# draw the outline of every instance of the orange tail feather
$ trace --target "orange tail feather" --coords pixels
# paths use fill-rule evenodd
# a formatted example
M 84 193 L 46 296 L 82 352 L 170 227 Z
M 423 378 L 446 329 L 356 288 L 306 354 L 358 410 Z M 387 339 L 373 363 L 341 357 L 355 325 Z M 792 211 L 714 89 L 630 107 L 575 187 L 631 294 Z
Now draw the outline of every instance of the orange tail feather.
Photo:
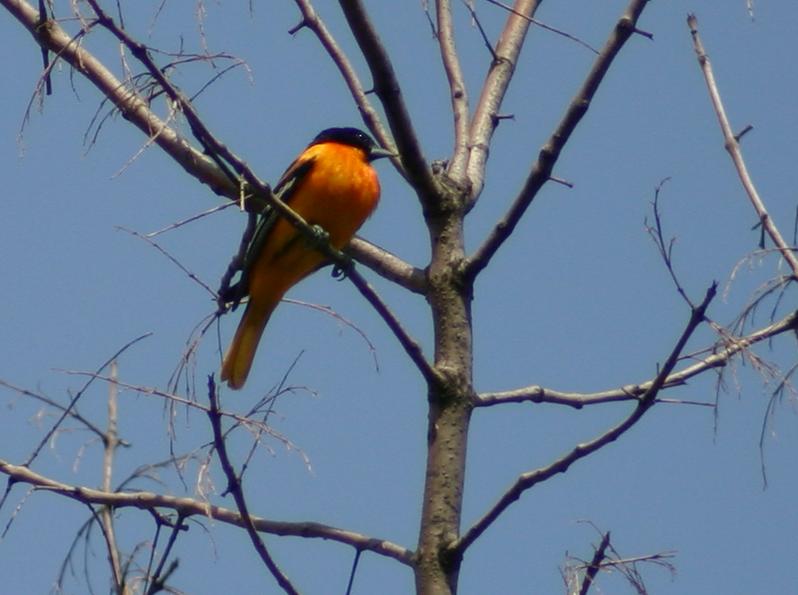
M 242 388 L 249 374 L 258 345 L 263 332 L 273 310 L 273 307 L 265 309 L 259 308 L 252 308 L 250 303 L 246 308 L 233 339 L 225 355 L 221 372 L 221 379 L 226 382 L 230 388 L 237 390 Z

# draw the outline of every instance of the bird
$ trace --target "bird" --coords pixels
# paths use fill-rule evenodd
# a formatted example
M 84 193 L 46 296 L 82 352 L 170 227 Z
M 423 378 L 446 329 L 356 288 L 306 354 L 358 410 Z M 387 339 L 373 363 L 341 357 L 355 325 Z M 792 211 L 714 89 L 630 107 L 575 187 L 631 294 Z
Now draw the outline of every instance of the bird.
M 377 207 L 380 195 L 379 179 L 371 162 L 384 157 L 395 156 L 395 152 L 379 147 L 368 134 L 354 127 L 327 128 L 319 133 L 285 171 L 272 191 L 310 225 L 324 230 L 331 245 L 339 250 L 348 244 L 356 232 Z M 325 255 L 312 245 L 307 237 L 273 209 L 267 208 L 267 212 L 261 216 L 244 260 L 242 274 L 243 292 L 250 296 L 233 339 L 223 359 L 221 378 L 232 389 L 238 390 L 244 386 L 263 332 L 271 315 L 287 291 L 327 262 Z

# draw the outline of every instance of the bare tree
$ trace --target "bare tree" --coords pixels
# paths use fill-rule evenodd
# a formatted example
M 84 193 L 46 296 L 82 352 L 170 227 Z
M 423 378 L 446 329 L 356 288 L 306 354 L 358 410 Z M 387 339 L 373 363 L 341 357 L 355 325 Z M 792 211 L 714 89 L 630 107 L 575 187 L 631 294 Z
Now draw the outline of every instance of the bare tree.
M 684 288 L 673 260 L 673 243 L 665 229 L 659 197 L 663 187 L 652 188 L 653 208 L 647 228 L 687 312 L 674 342 L 665 346 L 650 378 L 595 392 L 575 393 L 532 384 L 507 391 L 478 392 L 474 382 L 474 331 L 472 311 L 475 284 L 491 267 L 546 184 L 570 184 L 554 174 L 559 159 L 615 63 L 632 39 L 651 40 L 641 21 L 648 1 L 630 0 L 597 50 L 570 34 L 535 20 L 540 0 L 517 0 L 511 5 L 489 0 L 485 4 L 502 11 L 503 27 L 497 37 L 483 27 L 480 3 L 421 2 L 439 49 L 451 101 L 452 150 L 445 161 L 428 160 L 392 63 L 392 48 L 385 46 L 362 0 L 340 0 L 340 9 L 361 56 L 350 56 L 308 0 L 294 0 L 301 20 L 293 31 L 312 31 L 338 70 L 365 125 L 383 147 L 397 150 L 393 165 L 416 196 L 429 234 L 430 262 L 413 264 L 373 243 L 357 237 L 343 254 L 323 243 L 319 248 L 382 318 L 423 381 L 428 405 L 427 454 L 417 542 L 411 549 L 393 541 L 311 521 L 286 522 L 258 516 L 259 488 L 244 481 L 251 458 L 267 437 L 294 449 L 293 443 L 270 426 L 276 400 L 293 388 L 285 376 L 271 393 L 242 412 L 223 407 L 212 368 L 199 372 L 207 380 L 195 384 L 184 366 L 165 389 L 122 382 L 113 366 L 128 345 L 86 376 L 86 385 L 64 402 L 3 380 L 6 389 L 48 405 L 58 416 L 27 460 L 15 463 L 1 456 L 0 470 L 9 479 L 2 503 L 8 508 L 16 486 L 25 485 L 83 503 L 90 513 L 72 548 L 98 529 L 104 542 L 115 593 L 176 591 L 174 546 L 190 521 L 203 518 L 242 529 L 274 582 L 286 593 L 300 592 L 302 582 L 283 569 L 264 538 L 265 534 L 335 541 L 357 552 L 350 576 L 354 579 L 360 554 L 367 551 L 406 566 L 413 574 L 418 594 L 456 593 L 464 556 L 523 494 L 618 440 L 662 402 L 678 402 L 667 392 L 699 376 L 720 373 L 733 360 L 743 358 L 787 388 L 791 372 L 777 372 L 752 348 L 798 328 L 798 314 L 787 307 L 786 293 L 798 276 L 798 260 L 748 175 L 740 147 L 741 132 L 732 131 L 693 16 L 688 26 L 727 148 L 762 227 L 762 251 L 776 256 L 785 270 L 754 296 L 735 324 L 723 326 L 710 315 L 718 284 L 710 281 L 697 297 Z M 196 97 L 176 83 L 183 68 L 196 63 L 211 68 L 208 85 L 243 62 L 227 54 L 166 52 L 147 45 L 146 32 L 127 25 L 132 5 L 91 0 L 67 3 L 0 0 L 2 5 L 41 47 L 44 67 L 35 99 L 44 101 L 55 69 L 65 63 L 73 77 L 89 81 L 103 96 L 95 128 L 101 128 L 109 114 L 119 113 L 187 173 L 228 203 L 241 205 L 253 223 L 267 204 L 311 238 L 315 232 L 273 193 L 269 185 L 211 128 L 198 109 Z M 595 55 L 590 69 L 536 155 L 519 155 L 515 166 L 525 168 L 525 180 L 504 211 L 472 251 L 466 248 L 465 224 L 486 188 L 488 162 L 497 127 L 508 117 L 502 110 L 526 40 L 537 25 Z M 474 414 L 519 403 L 547 404 L 579 410 L 616 402 L 629 406 L 623 418 L 538 467 L 521 472 L 469 526 L 462 522 L 469 425 Z M 184 409 L 203 413 L 209 420 L 203 446 L 188 453 L 168 452 L 160 462 L 144 464 L 121 482 L 113 483 L 115 452 L 127 445 L 119 432 L 116 392 L 119 388 L 162 399 L 171 418 Z M 69 484 L 33 470 L 43 447 L 63 430 L 65 420 L 77 424 L 103 444 L 103 473 L 100 488 Z M 604 532 L 592 560 L 569 563 L 564 575 L 568 592 L 587 593 L 600 571 L 620 570 L 640 593 L 646 591 L 637 565 L 648 560 L 671 568 L 668 553 L 621 557 Z M 223 474 L 221 496 L 230 495 L 235 506 L 224 507 L 211 502 L 210 492 L 178 498 L 165 491 L 132 489 L 132 483 L 165 468 L 175 469 L 182 482 L 188 461 L 197 465 L 197 486 L 211 483 L 211 462 L 218 459 Z M 430 354 L 368 281 L 374 275 L 427 302 L 434 332 Z M 477 89 L 469 87 L 455 42 L 455 18 L 469 16 L 490 54 L 489 68 Z M 152 519 L 155 537 L 132 552 L 124 553 L 118 542 L 114 519 L 126 507 Z M 104 429 L 78 408 L 87 387 L 98 382 L 108 383 L 108 415 Z M 96 36 L 114 40 L 123 59 L 115 72 L 89 42 Z M 223 303 L 190 340 L 183 362 L 188 368 L 207 331 L 226 311 Z M 774 304 L 768 324 L 754 326 L 753 313 L 765 302 Z M 229 445 L 245 429 L 252 445 L 243 454 Z M 715 338 L 696 350 L 698 329 L 711 331 Z M 62 584 L 74 552 L 70 551 L 57 584 Z M 165 253 L 153 237 L 143 238 Z M 235 259 L 226 281 L 237 272 Z M 362 57 L 368 72 L 356 67 Z

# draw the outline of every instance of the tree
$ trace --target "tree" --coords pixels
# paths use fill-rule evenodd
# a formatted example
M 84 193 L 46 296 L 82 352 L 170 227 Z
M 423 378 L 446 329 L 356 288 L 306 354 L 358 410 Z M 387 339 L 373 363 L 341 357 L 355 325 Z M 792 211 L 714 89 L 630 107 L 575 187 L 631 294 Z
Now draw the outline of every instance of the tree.
M 23 497 L 25 484 L 82 502 L 91 509 L 74 543 L 100 536 L 117 593 L 181 588 L 183 564 L 204 565 L 193 524 L 201 521 L 215 540 L 225 538 L 222 524 L 243 529 L 269 576 L 253 571 L 243 589 L 346 590 L 346 577 L 356 593 L 386 560 L 392 567 L 375 579 L 384 591 L 410 591 L 409 570 L 419 593 L 484 592 L 500 579 L 469 576 L 469 564 L 486 574 L 489 547 L 516 566 L 536 557 L 530 541 L 546 551 L 549 537 L 529 536 L 537 523 L 501 527 L 514 509 L 540 517 L 546 507 L 527 503 L 531 493 L 581 491 L 598 500 L 620 480 L 607 470 L 621 468 L 627 487 L 662 477 L 650 439 L 634 440 L 651 418 L 664 418 L 672 449 L 682 425 L 701 417 L 704 436 L 712 433 L 696 403 L 718 412 L 712 384 L 737 382 L 727 365 L 742 360 L 764 379 L 773 399 L 759 409 L 766 430 L 776 403 L 789 394 L 793 358 L 791 288 L 798 269 L 792 246 L 774 224 L 790 217 L 790 205 L 754 214 L 760 228 L 739 240 L 753 217 L 740 209 L 745 192 L 735 185 L 735 220 L 689 212 L 699 183 L 715 192 L 731 173 L 691 172 L 688 183 L 661 181 L 691 166 L 671 157 L 684 151 L 688 132 L 709 140 L 700 149 L 722 147 L 695 64 L 708 65 L 701 50 L 679 64 L 689 82 L 660 81 L 645 52 L 691 52 L 689 30 L 681 22 L 679 39 L 659 36 L 658 25 L 678 17 L 673 7 L 637 0 L 582 15 L 569 10 L 538 16 L 538 2 L 414 5 L 402 12 L 346 0 L 323 22 L 310 3 L 297 0 L 293 40 L 276 41 L 266 66 L 251 64 L 255 91 L 227 90 L 247 38 L 276 36 L 274 8 L 254 6 L 249 29 L 232 10 L 197 3 L 196 35 L 186 36 L 178 7 L 105 5 L 95 0 L 67 8 L 0 0 L 5 9 L 48 51 L 35 100 L 54 110 L 71 81 L 79 97 L 99 89 L 103 99 L 87 135 L 89 145 L 125 144 L 124 175 L 109 188 L 129 183 L 137 190 L 134 215 L 159 209 L 158 222 L 180 220 L 168 196 L 187 185 L 195 206 L 197 185 L 185 184 L 187 172 L 232 206 L 245 194 L 251 212 L 276 201 L 255 162 L 275 162 L 274 175 L 318 128 L 358 115 L 381 144 L 398 149 L 397 176 L 383 169 L 385 232 L 354 241 L 348 251 L 360 265 L 327 250 L 365 301 L 332 303 L 343 328 L 356 321 L 340 344 L 313 341 L 334 326 L 296 309 L 268 329 L 248 396 L 222 394 L 214 382 L 219 349 L 212 317 L 197 327 L 170 382 L 163 381 L 188 327 L 210 309 L 205 298 L 233 254 L 243 218 L 232 211 L 154 238 L 135 232 L 205 284 L 186 287 L 184 274 L 122 271 L 121 264 L 99 275 L 88 262 L 110 266 L 100 255 L 75 262 L 68 292 L 93 295 L 97 282 L 135 286 L 138 298 L 113 303 L 106 326 L 84 329 L 76 354 L 79 382 L 58 398 L 9 378 L 3 381 L 21 408 L 43 401 L 59 420 L 0 456 L 9 484 L 3 504 L 15 537 L 41 495 Z M 619 569 L 641 590 L 638 562 L 670 563 L 665 553 L 625 556 L 623 540 L 599 522 L 594 554 L 583 541 L 563 571 L 569 592 L 587 592 L 600 569 Z M 298 556 L 272 534 L 331 540 L 350 547 L 314 579 L 306 576 L 314 545 Z M 262 451 L 277 446 L 308 451 L 317 473 L 327 474 L 336 459 L 335 477 L 314 495 L 297 479 L 295 458 L 265 463 Z M 681 129 L 669 152 L 646 152 L 674 127 L 673 114 L 649 108 L 650 87 L 672 92 L 668 108 L 704 112 Z M 158 305 L 149 323 L 170 328 L 188 301 L 193 311 L 165 336 L 137 340 L 147 319 L 132 315 L 145 295 Z M 102 474 L 62 480 L 64 469 L 38 454 L 57 437 L 56 453 L 74 451 L 82 469 L 102 469 Z M 642 445 L 651 469 L 634 471 L 600 458 L 619 438 L 627 454 Z M 290 395 L 318 383 L 347 401 L 298 403 Z M 117 112 L 144 133 L 145 146 L 132 157 Z M 59 202 L 46 208 L 67 222 L 90 207 Z M 714 276 L 733 276 L 729 304 L 719 304 Z M 397 515 L 396 536 L 350 526 L 383 527 L 376 519 Z M 386 495 L 421 481 L 419 445 L 427 447 L 423 487 L 409 487 L 388 505 Z M 35 265 L 46 293 L 52 293 L 56 267 Z M 727 131 L 725 142 L 739 169 L 741 133 Z M 213 53 L 214 36 L 233 23 L 237 35 L 224 37 L 226 53 Z M 89 393 L 107 399 L 109 423 L 85 400 Z M 355 106 L 341 107 L 344 90 L 321 49 L 333 59 Z M 147 429 L 156 425 L 164 402 L 166 432 L 125 427 L 126 416 Z M 351 481 L 348 465 L 365 465 L 375 478 Z M 605 482 L 584 480 L 584 459 L 590 458 Z M 414 237 L 422 219 L 430 238 L 427 256 Z M 741 282 L 736 262 L 764 264 Z M 321 278 L 311 285 L 327 303 L 332 281 Z M 720 221 L 734 221 L 736 241 L 727 245 Z M 69 435 L 66 427 L 90 433 L 101 448 Z M 48 322 L 53 337 L 70 333 L 59 318 Z M 381 372 L 367 382 L 372 344 Z M 681 214 L 675 229 L 691 240 L 674 244 L 670 220 Z M 390 390 L 394 378 L 402 397 L 367 394 Z M 291 334 L 312 353 L 298 358 Z M 545 194 L 549 202 L 543 213 L 529 207 Z M 639 232 L 643 212 L 654 249 Z M 142 486 L 154 473 L 168 483 Z M 230 334 L 230 317 L 223 317 L 219 333 Z M 299 430 L 313 416 L 315 435 Z M 441 63 L 448 86 L 426 83 L 438 80 Z M 426 427 L 420 427 L 420 407 L 428 406 Z M 421 38 L 425 59 L 410 51 Z M 90 254 L 105 244 L 91 236 Z M 707 267 L 692 254 L 713 255 Z M 568 487 L 554 478 L 568 470 Z M 423 300 L 430 325 L 418 315 Z M 64 569 L 79 558 L 73 548 Z M 44 95 L 52 79 L 56 97 Z

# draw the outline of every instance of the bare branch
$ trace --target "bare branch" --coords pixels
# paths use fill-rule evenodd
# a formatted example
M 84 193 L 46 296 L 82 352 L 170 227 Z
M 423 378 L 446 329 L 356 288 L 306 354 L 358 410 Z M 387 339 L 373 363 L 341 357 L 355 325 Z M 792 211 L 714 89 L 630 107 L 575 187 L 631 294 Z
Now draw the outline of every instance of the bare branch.
M 208 395 L 210 403 L 208 414 L 213 432 L 214 445 L 221 465 L 228 482 L 227 490 L 231 493 L 242 518 L 243 524 L 258 554 L 277 582 L 284 591 L 292 595 L 300 595 L 288 578 L 277 565 L 268 551 L 252 520 L 243 491 L 240 477 L 236 474 L 228 455 L 223 431 L 221 427 L 221 418 L 215 382 L 212 375 L 208 377 Z
M 161 527 L 166 524 L 160 515 L 154 514 L 156 522 L 156 534 L 152 544 L 150 557 L 145 578 L 145 583 L 143 592 L 147 595 L 154 595 L 163 589 L 165 582 L 174 571 L 177 565 L 176 559 L 164 570 L 165 564 L 171 552 L 180 531 L 188 528 L 183 523 L 183 518 L 178 516 L 175 522 L 171 524 L 172 531 L 154 573 L 151 572 Z
M 654 380 L 638 384 L 628 385 L 615 389 L 592 393 L 574 393 L 557 391 L 535 385 L 504 392 L 481 393 L 475 402 L 475 406 L 480 407 L 491 406 L 506 403 L 520 403 L 524 402 L 560 404 L 570 406 L 578 409 L 586 405 L 638 399 L 652 388 Z M 798 311 L 794 311 L 779 321 L 743 337 L 725 337 L 722 348 L 695 363 L 667 376 L 663 384 L 663 388 L 684 385 L 689 379 L 712 369 L 725 366 L 732 357 L 758 343 L 789 331 L 798 331 Z
M 516 481 L 485 514 L 460 538 L 449 546 L 450 553 L 461 555 L 511 504 L 518 500 L 525 491 L 557 474 L 566 472 L 573 463 L 595 452 L 616 440 L 637 423 L 656 402 L 657 395 L 664 386 L 688 340 L 705 319 L 706 310 L 716 293 L 717 287 L 714 283 L 707 291 L 701 303 L 691 310 L 691 314 L 686 326 L 660 371 L 647 390 L 640 397 L 637 405 L 630 415 L 604 433 L 589 441 L 577 445 L 569 452 L 547 466 L 521 474 Z
M 454 147 L 446 172 L 455 180 L 459 182 L 464 181 L 468 155 L 469 106 L 467 90 L 455 44 L 450 0 L 437 0 L 436 7 L 438 34 L 438 40 L 443 64 L 449 85 L 454 128 Z
M 68 408 L 51 398 L 41 394 L 12 384 L 4 380 L 0 379 L 0 387 L 4 387 L 21 395 L 41 402 L 62 412 L 67 411 L 67 416 L 81 423 L 98 438 L 102 440 L 105 432 L 95 424 L 79 413 L 76 406 Z M 125 441 L 120 441 L 120 446 L 129 447 L 129 443 Z
M 496 54 L 491 41 L 480 20 L 473 5 L 473 0 L 461 0 L 462 3 L 471 16 L 472 21 L 478 29 L 484 43 L 487 49 L 490 53 L 492 57 L 492 61 L 495 62 L 499 59 Z
M 207 517 L 226 524 L 244 528 L 244 522 L 239 512 L 191 498 L 157 494 L 152 492 L 110 492 L 59 482 L 39 474 L 25 467 L 14 465 L 0 458 L 0 471 L 15 482 L 24 483 L 86 503 L 110 506 L 116 509 L 133 508 L 155 512 L 161 509 L 168 509 L 185 518 L 196 516 Z M 356 549 L 367 550 L 396 560 L 408 566 L 412 565 L 413 555 L 409 550 L 388 541 L 368 537 L 358 533 L 313 522 L 284 522 L 272 521 L 252 516 L 252 522 L 258 531 L 283 536 L 326 539 L 349 545 Z
M 208 415 L 211 409 L 206 405 L 157 388 L 132 384 L 93 372 L 89 372 L 65 370 L 65 374 L 80 376 L 88 376 L 91 380 L 98 379 L 121 388 L 131 390 L 145 396 L 155 396 L 166 400 L 172 403 L 202 412 Z M 219 410 L 218 415 L 229 419 L 243 426 L 256 432 L 268 434 L 282 443 L 286 448 L 300 452 L 299 448 L 287 438 L 263 422 L 249 416 L 225 410 Z M 258 412 L 253 410 L 252 414 Z
M 117 386 L 111 382 L 108 387 L 108 423 L 103 439 L 104 447 L 102 471 L 102 491 L 110 491 L 112 484 L 114 456 L 119 443 L 117 419 L 118 412 L 117 405 Z M 98 514 L 98 521 L 105 535 L 109 561 L 111 566 L 114 583 L 119 594 L 124 593 L 125 576 L 123 572 L 119 556 L 119 550 L 117 542 L 112 509 L 104 506 Z M 112 379 L 116 379 L 118 370 L 116 359 L 110 365 L 110 375 Z
M 194 273 L 187 268 L 175 257 L 149 236 L 152 234 L 142 234 L 136 231 L 120 226 L 114 226 L 117 230 L 122 231 L 144 241 L 154 248 L 180 269 L 190 279 L 209 293 L 213 300 L 217 300 L 219 296 L 211 287 L 204 282 Z
M 764 229 L 790 267 L 794 278 L 798 278 L 798 258 L 795 254 L 794 248 L 785 241 L 775 223 L 772 219 L 751 178 L 744 160 L 739 143 L 739 138 L 743 133 L 738 136 L 733 133 L 715 80 L 710 60 L 705 50 L 697 29 L 698 23 L 695 14 L 689 14 L 687 21 L 693 40 L 695 52 L 700 66 L 704 75 L 710 97 L 723 135 L 725 148 L 730 155 L 742 184 Z
M 78 44 L 52 19 L 40 24 L 38 12 L 24 0 L 0 0 L 0 5 L 4 6 L 31 34 L 39 45 L 50 50 L 59 58 L 63 59 L 84 76 L 115 104 L 122 115 L 149 137 L 156 137 L 154 141 L 190 174 L 219 194 L 233 197 L 237 196 L 238 189 L 209 158 L 193 147 L 173 129 L 169 127 L 150 110 L 146 102 L 132 92 L 107 69 L 103 64 L 82 46 Z
M 384 278 L 395 283 L 408 290 L 423 295 L 427 290 L 427 283 L 425 271 L 413 266 L 397 256 L 362 238 L 355 237 L 345 249 L 359 262 Z
M 563 574 L 569 593 L 576 595 L 586 595 L 594 584 L 599 571 L 607 573 L 615 571 L 623 576 L 639 595 L 644 595 L 648 593 L 642 574 L 638 566 L 644 563 L 660 566 L 675 574 L 675 566 L 669 561 L 676 553 L 672 551 L 667 551 L 644 555 L 622 557 L 611 542 L 609 532 L 605 533 L 597 528 L 593 523 L 589 523 L 601 536 L 601 540 L 590 562 L 568 555 L 568 563 Z M 584 572 L 584 577 L 580 584 L 579 575 Z
M 354 68 L 346 55 L 327 28 L 324 22 L 318 15 L 309 0 L 294 0 L 302 15 L 302 22 L 289 32 L 295 35 L 301 28 L 306 27 L 315 34 L 339 70 L 357 106 L 366 125 L 383 147 L 394 150 L 395 146 L 393 141 L 388 132 L 383 125 L 377 112 L 369 101 L 365 90 Z M 399 159 L 392 156 L 391 160 L 402 175 L 406 175 L 403 170 Z
M 424 355 L 421 347 L 404 329 L 399 320 L 382 300 L 373 288 L 360 274 L 355 268 L 345 273 L 360 292 L 384 320 L 390 329 L 397 338 L 407 354 L 422 374 L 429 386 L 439 386 L 443 381 L 441 374 L 428 362 Z
M 589 72 L 581 88 L 569 105 L 563 118 L 556 129 L 542 149 L 521 191 L 504 217 L 500 220 L 484 242 L 469 260 L 467 267 L 468 274 L 473 278 L 483 270 L 504 242 L 509 237 L 543 185 L 551 179 L 552 170 L 558 159 L 563 148 L 570 138 L 576 127 L 587 112 L 591 101 L 617 55 L 628 40 L 637 30 L 636 23 L 649 0 L 631 0 Z
M 528 18 L 533 16 L 539 5 L 539 0 L 517 0 L 513 12 L 508 17 L 494 53 L 494 58 L 482 88 L 470 126 L 469 137 L 469 155 L 466 174 L 467 181 L 470 186 L 470 203 L 472 207 L 484 185 L 484 178 L 491 140 L 494 132 L 499 123 L 498 114 L 510 83 L 520 53 L 530 25 Z
M 434 199 L 438 194 L 437 186 L 425 159 L 411 119 L 401 93 L 401 89 L 389 57 L 360 0 L 340 0 L 340 4 L 347 21 L 371 71 L 375 92 L 382 103 L 408 178 L 423 204 L 428 207 L 434 205 Z
M 587 595 L 594 580 L 605 558 L 607 549 L 610 544 L 610 534 L 608 530 L 602 537 L 600 544 L 596 549 L 593 557 L 587 566 L 584 579 L 580 588 L 579 595 Z
M 31 454 L 23 465 L 30 465 L 37 457 L 43 447 L 47 443 L 76 405 L 79 400 L 94 381 L 94 377 L 90 377 L 81 389 L 76 393 L 53 426 L 45 435 L 37 447 Z M 99 374 L 103 370 L 114 361 L 129 348 L 140 341 L 152 335 L 152 333 L 146 333 L 138 337 L 127 343 L 96 369 L 95 375 Z
M 546 24 L 534 18 L 527 16 L 505 3 L 497 0 L 485 0 L 490 4 L 497 6 L 507 11 L 522 17 L 539 27 L 577 43 L 595 54 L 600 52 L 583 40 L 563 30 Z

